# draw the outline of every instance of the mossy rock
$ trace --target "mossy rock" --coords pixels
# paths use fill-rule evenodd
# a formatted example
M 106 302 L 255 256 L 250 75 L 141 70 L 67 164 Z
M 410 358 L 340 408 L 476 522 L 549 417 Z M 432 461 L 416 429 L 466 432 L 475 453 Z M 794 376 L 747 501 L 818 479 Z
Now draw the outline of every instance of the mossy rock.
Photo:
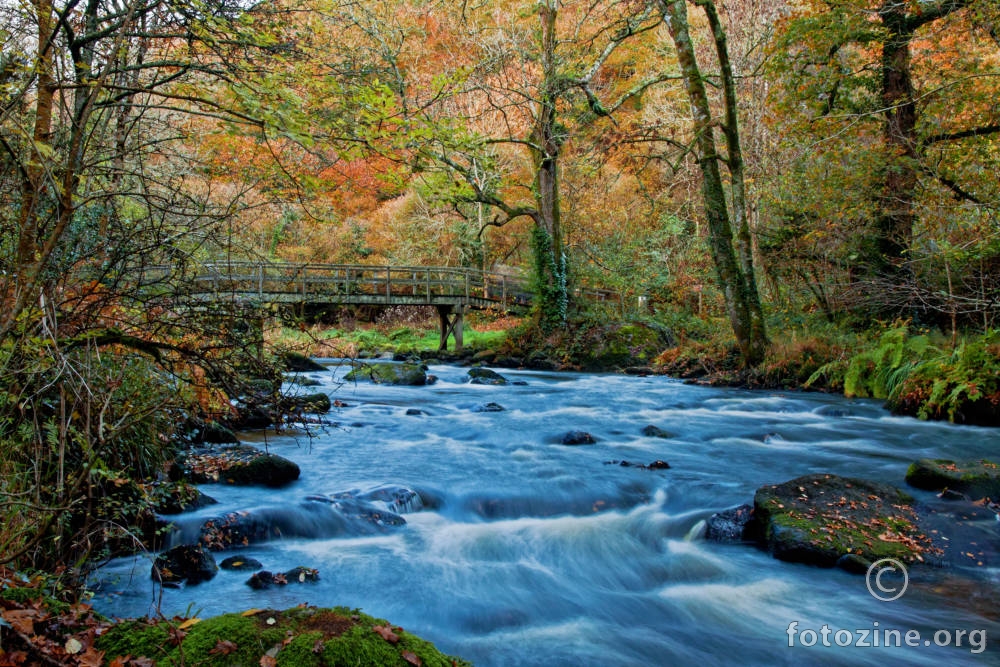
M 207 421 L 204 425 L 201 431 L 202 441 L 211 444 L 231 444 L 240 442 L 237 436 L 230 428 L 216 421 Z
M 942 491 L 946 489 L 966 494 L 975 499 L 986 497 L 1000 500 L 1000 465 L 986 459 L 972 461 L 960 462 L 944 459 L 921 459 L 911 465 L 906 474 L 906 483 L 920 489 L 934 491 Z
M 828 474 L 814 474 L 797 478 L 781 484 L 764 486 L 757 490 L 754 500 L 754 515 L 755 529 L 769 552 L 780 560 L 804 563 L 824 567 L 833 567 L 844 554 L 855 554 L 872 562 L 887 557 L 906 562 L 921 561 L 939 556 L 941 552 L 921 530 L 909 496 L 893 486 Z
M 508 385 L 508 379 L 491 369 L 479 367 L 468 370 L 468 374 L 471 379 L 471 384 L 484 385 Z
M 97 639 L 96 646 L 109 662 L 118 657 L 149 658 L 160 666 L 198 665 L 205 667 L 228 667 L 234 665 L 259 665 L 265 655 L 271 656 L 278 667 L 318 667 L 355 665 L 373 667 L 410 667 L 415 664 L 431 667 L 470 666 L 468 662 L 443 654 L 430 643 L 387 622 L 347 608 L 299 607 L 283 611 L 267 610 L 217 616 L 194 623 L 190 621 L 140 620 L 118 623 Z
M 231 447 L 214 449 L 187 455 L 184 460 L 184 467 L 191 482 L 198 483 L 227 483 L 239 485 L 253 485 L 258 484 L 274 488 L 284 486 L 298 479 L 300 474 L 300 467 L 293 462 L 280 456 L 265 453 L 249 445 L 239 445 Z
M 173 584 L 184 582 L 194 584 L 213 579 L 219 569 L 212 554 L 205 550 L 199 545 L 179 545 L 157 556 L 151 569 L 151 579 L 166 584 Z
M 406 363 L 372 363 L 358 366 L 344 377 L 347 382 L 368 381 L 378 384 L 383 384 L 413 386 L 422 386 L 427 384 L 427 377 L 425 369 L 422 365 Z
M 587 370 L 610 370 L 651 363 L 664 349 L 673 345 L 672 337 L 666 332 L 642 323 L 608 325 L 584 331 L 578 345 L 581 352 L 576 356 L 581 366 Z
M 283 365 L 288 372 L 315 372 L 328 371 L 327 367 L 320 364 L 307 356 L 293 352 L 287 352 L 282 355 Z
M 309 393 L 311 394 L 283 396 L 278 405 L 280 411 L 288 413 L 295 412 L 299 412 L 315 414 L 322 414 L 328 412 L 332 407 L 332 403 L 329 395 L 324 392 Z

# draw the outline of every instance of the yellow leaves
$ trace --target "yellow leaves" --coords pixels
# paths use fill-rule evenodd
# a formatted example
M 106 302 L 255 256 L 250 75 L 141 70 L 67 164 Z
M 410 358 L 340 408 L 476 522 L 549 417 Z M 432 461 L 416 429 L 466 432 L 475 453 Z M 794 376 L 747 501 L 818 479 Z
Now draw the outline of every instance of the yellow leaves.
M 189 629 L 201 621 L 201 618 L 194 617 L 186 620 L 179 625 L 177 629 L 184 630 Z

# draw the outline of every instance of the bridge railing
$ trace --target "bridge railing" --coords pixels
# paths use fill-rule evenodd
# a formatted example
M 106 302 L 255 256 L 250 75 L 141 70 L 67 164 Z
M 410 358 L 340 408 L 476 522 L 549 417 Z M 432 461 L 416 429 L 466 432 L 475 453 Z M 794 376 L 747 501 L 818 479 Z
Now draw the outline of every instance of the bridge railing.
M 393 266 L 234 262 L 208 262 L 197 266 L 194 274 L 180 275 L 174 267 L 164 266 L 145 267 L 141 281 L 146 285 L 163 282 L 173 275 L 184 280 L 187 297 L 216 299 L 227 295 L 245 299 L 265 300 L 276 295 L 308 301 L 326 297 L 389 303 L 434 303 L 440 300 L 472 302 L 487 301 L 506 306 L 524 305 L 530 301 L 529 289 L 523 281 L 509 275 L 457 267 Z
M 530 305 L 532 297 L 529 284 L 524 280 L 508 274 L 460 267 L 395 266 L 375 265 L 231 261 L 227 262 L 207 262 L 191 267 L 158 266 L 144 267 L 141 280 L 144 285 L 184 284 L 184 297 L 199 300 L 218 300 L 228 298 L 261 302 L 278 297 L 286 301 L 335 301 L 395 304 L 432 304 L 440 302 L 486 305 L 494 304 L 504 308 Z M 581 287 L 574 289 L 574 297 L 624 307 L 621 294 L 613 291 Z

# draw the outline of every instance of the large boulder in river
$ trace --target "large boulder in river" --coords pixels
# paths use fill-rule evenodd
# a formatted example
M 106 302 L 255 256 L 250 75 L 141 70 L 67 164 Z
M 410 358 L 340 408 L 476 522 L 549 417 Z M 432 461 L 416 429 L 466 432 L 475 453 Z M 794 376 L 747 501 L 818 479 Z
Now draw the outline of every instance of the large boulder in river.
M 214 557 L 199 545 L 184 544 L 173 548 L 157 556 L 151 570 L 151 576 L 153 580 L 166 584 L 178 584 L 182 582 L 193 584 L 212 579 L 216 574 L 218 570 Z
M 909 485 L 925 490 L 938 491 L 948 490 L 965 494 L 972 498 L 980 498 L 989 497 L 994 500 L 1000 500 L 1000 465 L 985 459 L 963 462 L 941 459 L 921 459 L 911 465 L 906 474 L 906 480 Z
M 345 376 L 345 381 L 354 382 L 365 380 L 378 384 L 383 384 L 413 386 L 422 386 L 428 384 L 428 377 L 425 369 L 422 365 L 407 363 L 386 363 L 368 363 L 359 365 Z
M 496 372 L 487 368 L 478 367 L 469 370 L 468 374 L 471 379 L 470 383 L 478 385 L 504 385 L 508 384 L 508 380 L 503 376 Z
M 226 483 L 240 485 L 262 485 L 275 488 L 284 486 L 298 479 L 300 474 L 300 467 L 288 459 L 261 451 L 248 445 L 238 445 L 230 447 L 214 448 L 190 453 L 184 457 L 184 466 L 190 480 L 196 483 Z
M 778 559 L 832 568 L 844 555 L 853 554 L 869 561 L 892 557 L 903 562 L 923 561 L 929 555 L 936 557 L 941 552 L 921 530 L 909 496 L 893 486 L 828 474 L 811 474 L 781 484 L 764 486 L 757 490 L 754 500 L 753 518 L 766 549 Z

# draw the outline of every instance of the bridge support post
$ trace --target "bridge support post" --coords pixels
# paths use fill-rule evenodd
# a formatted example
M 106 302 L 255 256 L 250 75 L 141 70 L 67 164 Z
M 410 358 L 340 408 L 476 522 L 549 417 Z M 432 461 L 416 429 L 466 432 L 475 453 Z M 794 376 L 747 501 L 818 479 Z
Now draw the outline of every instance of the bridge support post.
M 439 351 L 446 351 L 449 334 L 453 336 L 455 341 L 455 352 L 461 352 L 463 348 L 463 342 L 464 306 L 437 305 L 440 323 L 440 338 Z

